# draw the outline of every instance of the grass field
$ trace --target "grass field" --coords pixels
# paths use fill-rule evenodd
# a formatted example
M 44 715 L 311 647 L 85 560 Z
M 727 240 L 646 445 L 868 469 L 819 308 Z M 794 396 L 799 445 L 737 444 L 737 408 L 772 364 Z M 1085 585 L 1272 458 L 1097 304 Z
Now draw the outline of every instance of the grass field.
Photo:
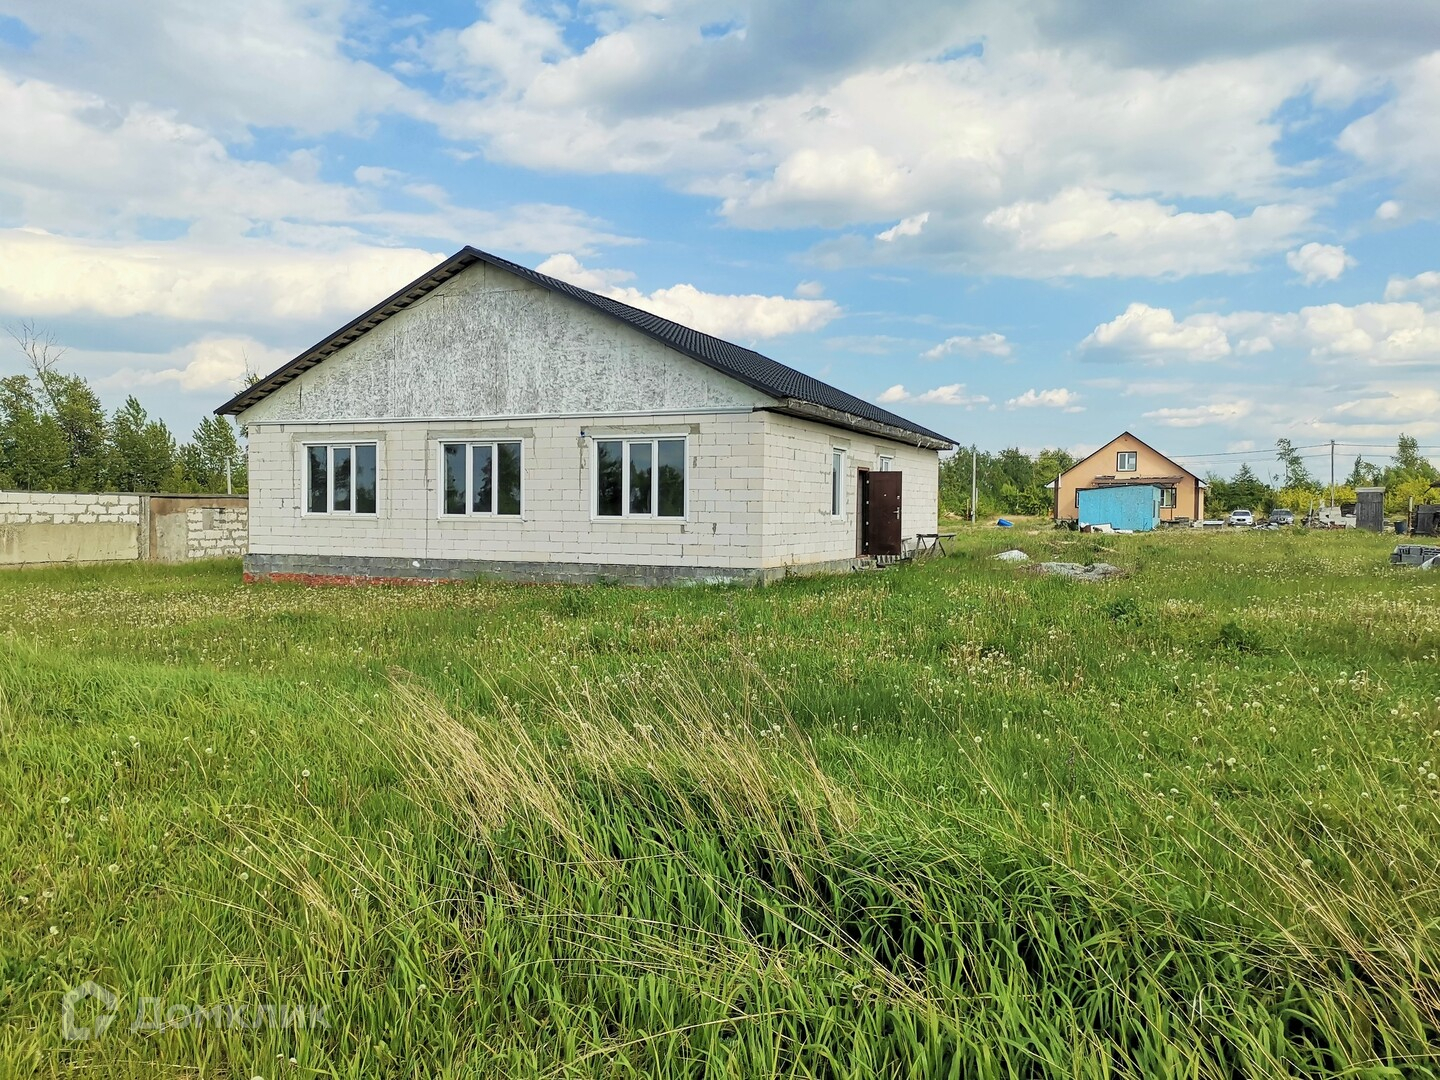
M 0 1075 L 153 1077 L 1361 1077 L 1440 1076 L 1440 575 L 1388 567 L 1393 537 L 1291 533 L 1112 537 L 987 529 L 964 533 L 952 557 L 893 570 L 749 590 L 460 586 L 352 589 L 240 586 L 237 564 L 0 573 L 0 846 L 5 894 L 0 912 Z M 62 1037 L 62 996 L 88 979 L 119 992 L 112 1026 L 89 1040 Z M 1098 585 L 1047 578 L 988 557 L 1014 543 L 1037 555 L 1117 563 L 1127 576 Z M 76 1015 L 96 1033 L 93 998 Z

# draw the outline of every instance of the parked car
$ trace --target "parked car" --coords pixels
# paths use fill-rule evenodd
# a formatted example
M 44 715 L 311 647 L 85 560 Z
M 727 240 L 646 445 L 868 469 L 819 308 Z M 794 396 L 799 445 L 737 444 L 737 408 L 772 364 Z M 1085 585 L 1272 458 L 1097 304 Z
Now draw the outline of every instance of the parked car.
M 1270 511 L 1268 518 L 1269 522 L 1274 525 L 1285 526 L 1294 526 L 1296 518 L 1294 511 L 1290 509 L 1277 508 Z
M 1232 526 L 1253 526 L 1255 522 L 1254 515 L 1251 509 L 1237 509 L 1231 511 L 1226 521 L 1227 525 Z

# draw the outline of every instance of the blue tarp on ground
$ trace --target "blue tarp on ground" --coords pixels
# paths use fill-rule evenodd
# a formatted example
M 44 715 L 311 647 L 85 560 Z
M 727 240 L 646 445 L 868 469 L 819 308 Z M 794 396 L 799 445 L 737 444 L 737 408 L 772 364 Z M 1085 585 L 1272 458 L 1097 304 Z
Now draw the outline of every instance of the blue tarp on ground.
M 1108 524 L 1116 530 L 1151 531 L 1159 525 L 1160 517 L 1161 487 L 1136 484 L 1087 489 L 1078 491 L 1078 517 L 1081 525 Z

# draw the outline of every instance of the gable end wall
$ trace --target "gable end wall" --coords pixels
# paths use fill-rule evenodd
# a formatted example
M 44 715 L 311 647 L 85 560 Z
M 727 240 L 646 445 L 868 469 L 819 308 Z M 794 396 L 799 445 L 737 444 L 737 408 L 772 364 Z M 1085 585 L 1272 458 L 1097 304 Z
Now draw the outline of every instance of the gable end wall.
M 241 414 L 240 422 L 312 421 L 607 414 L 745 407 L 768 404 L 773 400 L 578 302 L 483 264 L 476 264 Z

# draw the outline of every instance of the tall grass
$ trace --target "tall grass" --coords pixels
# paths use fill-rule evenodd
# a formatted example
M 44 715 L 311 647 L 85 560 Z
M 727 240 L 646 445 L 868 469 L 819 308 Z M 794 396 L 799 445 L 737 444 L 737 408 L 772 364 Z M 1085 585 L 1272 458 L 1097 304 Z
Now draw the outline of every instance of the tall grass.
M 1440 1045 L 1436 925 L 1437 817 L 1434 585 L 1374 568 L 1382 546 L 1353 537 L 1106 538 L 1023 537 L 1039 553 L 1102 555 L 1131 573 L 1102 587 L 1056 582 L 989 562 L 1000 541 L 977 531 L 954 559 L 878 576 L 741 591 L 235 589 L 228 571 L 20 575 L 0 582 L 0 607 L 13 613 L 0 682 L 0 776 L 21 798 L 0 829 L 12 893 L 4 907 L 1 1061 L 16 1073 L 389 1076 L 1082 1077 L 1436 1076 Z M 142 997 L 182 1003 L 323 1004 L 325 1027 L 124 1029 Z M 87 977 L 121 990 L 121 1022 L 95 1042 L 59 1039 L 59 996 Z

